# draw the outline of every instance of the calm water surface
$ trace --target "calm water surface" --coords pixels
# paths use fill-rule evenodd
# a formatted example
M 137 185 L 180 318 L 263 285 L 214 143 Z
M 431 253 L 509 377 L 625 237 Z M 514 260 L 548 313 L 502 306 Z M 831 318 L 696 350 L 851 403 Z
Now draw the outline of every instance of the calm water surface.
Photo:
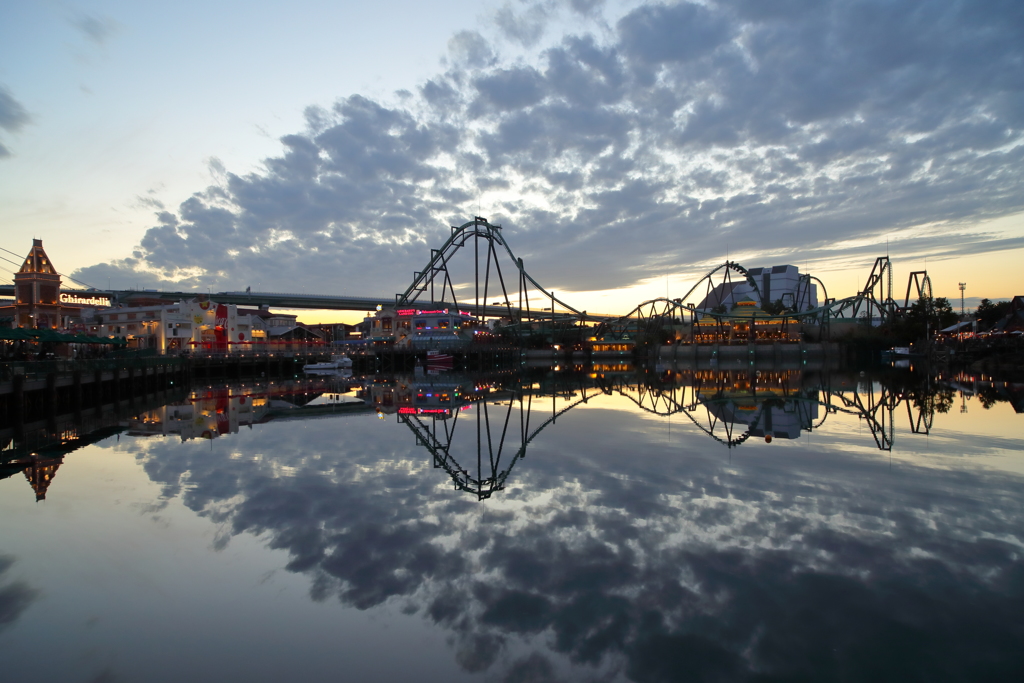
M 682 681 L 1023 680 L 1024 668 L 1024 420 L 1021 387 L 983 386 L 978 393 L 908 375 L 888 378 L 791 372 L 755 374 L 704 371 L 662 374 L 642 380 L 627 372 L 476 377 L 452 375 L 199 387 L 167 406 L 124 417 L 118 433 L 25 470 L 8 466 L 0 486 L 0 677 L 5 681 Z

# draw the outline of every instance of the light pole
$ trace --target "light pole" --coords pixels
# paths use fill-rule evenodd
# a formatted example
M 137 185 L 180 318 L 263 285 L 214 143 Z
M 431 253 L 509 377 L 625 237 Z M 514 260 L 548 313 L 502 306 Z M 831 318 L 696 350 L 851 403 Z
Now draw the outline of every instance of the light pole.
M 961 318 L 962 320 L 965 314 L 964 305 L 964 292 L 966 287 L 966 283 L 960 281 L 959 287 L 961 294 Z

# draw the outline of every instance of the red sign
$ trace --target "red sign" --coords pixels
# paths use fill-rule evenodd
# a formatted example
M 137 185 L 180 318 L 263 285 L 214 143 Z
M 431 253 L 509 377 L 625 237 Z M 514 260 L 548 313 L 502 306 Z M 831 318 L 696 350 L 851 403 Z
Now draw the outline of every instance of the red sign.
M 215 337 L 218 347 L 222 350 L 226 350 L 227 346 L 227 335 L 226 328 L 227 324 L 228 310 L 226 304 L 218 304 L 216 309 L 215 328 Z

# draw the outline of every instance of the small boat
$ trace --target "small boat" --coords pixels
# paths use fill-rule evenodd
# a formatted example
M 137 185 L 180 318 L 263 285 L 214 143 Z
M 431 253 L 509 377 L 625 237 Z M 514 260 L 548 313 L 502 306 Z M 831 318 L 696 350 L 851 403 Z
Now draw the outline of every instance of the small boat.
M 446 369 L 453 368 L 454 362 L 454 355 L 435 350 L 429 350 L 427 353 L 427 369 Z
M 327 362 L 303 365 L 303 372 L 312 372 L 333 371 L 343 369 L 352 369 L 353 362 L 346 354 L 332 355 L 331 360 Z

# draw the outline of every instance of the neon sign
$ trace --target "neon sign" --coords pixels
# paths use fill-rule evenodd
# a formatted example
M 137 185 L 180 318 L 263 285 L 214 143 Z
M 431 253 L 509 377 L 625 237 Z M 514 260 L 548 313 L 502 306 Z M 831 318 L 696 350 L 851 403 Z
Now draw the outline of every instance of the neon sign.
M 60 302 L 66 304 L 74 304 L 109 307 L 111 303 L 109 298 L 97 296 L 92 296 L 84 297 L 72 294 L 62 293 L 59 298 Z
M 398 408 L 398 413 L 405 415 L 428 414 L 446 415 L 450 414 L 449 409 L 437 408 L 426 408 L 404 407 Z

